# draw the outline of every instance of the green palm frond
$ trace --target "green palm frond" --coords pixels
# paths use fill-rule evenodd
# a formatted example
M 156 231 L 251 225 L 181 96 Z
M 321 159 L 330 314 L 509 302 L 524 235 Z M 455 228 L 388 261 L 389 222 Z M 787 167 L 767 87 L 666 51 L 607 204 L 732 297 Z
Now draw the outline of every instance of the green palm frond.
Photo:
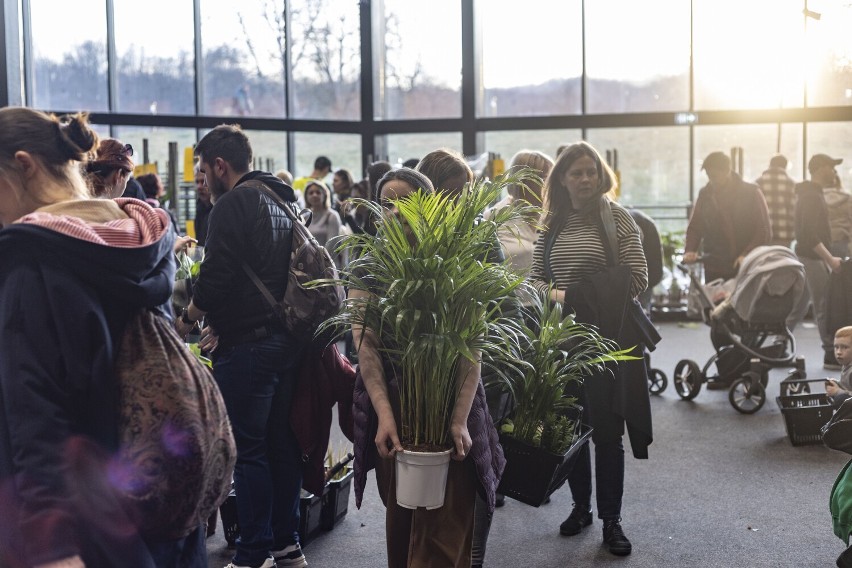
M 515 402 L 511 430 L 511 436 L 534 446 L 547 444 L 547 440 L 557 440 L 556 444 L 561 444 L 565 436 L 555 436 L 547 430 L 552 427 L 564 428 L 558 418 L 576 406 L 576 399 L 568 394 L 570 386 L 593 374 L 603 372 L 607 363 L 640 358 L 630 354 L 634 348 L 620 349 L 614 341 L 602 337 L 594 327 L 577 322 L 572 314 L 563 315 L 562 305 L 551 303 L 546 297 L 531 290 L 528 295 L 533 301 L 525 320 L 536 325 L 521 324 L 519 332 L 520 353 L 511 355 L 511 360 L 497 361 L 497 367 L 508 365 L 511 372 L 503 373 L 498 379 L 504 388 L 512 394 Z M 546 448 L 559 454 L 565 449 L 561 447 Z

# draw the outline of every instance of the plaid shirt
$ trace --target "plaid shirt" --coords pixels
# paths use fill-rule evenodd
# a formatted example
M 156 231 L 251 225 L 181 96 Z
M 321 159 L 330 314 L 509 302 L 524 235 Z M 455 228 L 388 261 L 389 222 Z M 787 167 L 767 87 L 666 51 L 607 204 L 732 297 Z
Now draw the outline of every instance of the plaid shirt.
M 794 232 L 795 196 L 794 190 L 795 183 L 782 168 L 773 167 L 765 171 L 756 181 L 764 195 L 770 216 L 773 242 L 783 241 L 788 244 L 795 238 Z

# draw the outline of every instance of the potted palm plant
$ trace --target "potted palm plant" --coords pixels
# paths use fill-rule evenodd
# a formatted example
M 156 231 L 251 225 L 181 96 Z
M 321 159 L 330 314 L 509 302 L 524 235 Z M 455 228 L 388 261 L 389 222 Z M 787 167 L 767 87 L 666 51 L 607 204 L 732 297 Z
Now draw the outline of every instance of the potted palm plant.
M 465 359 L 474 363 L 482 354 L 504 350 L 510 324 L 501 317 L 500 306 L 524 280 L 505 264 L 488 261 L 500 228 L 528 213 L 529 206 L 521 204 L 503 209 L 488 221 L 481 217 L 486 207 L 498 200 L 506 184 L 524 182 L 531 174 L 520 172 L 466 186 L 458 197 L 417 192 L 396 202 L 400 217 L 383 215 L 378 204 L 361 202 L 379 220 L 377 236 L 350 235 L 342 245 L 361 252 L 342 274 L 349 289 L 366 292 L 366 296 L 347 300 L 340 313 L 324 326 L 363 326 L 380 336 L 382 356 L 396 375 L 400 406 L 400 439 L 406 451 L 397 453 L 397 501 L 401 506 L 435 508 L 442 504 L 451 443 L 449 432 L 454 404 L 465 379 L 459 379 L 459 367 Z M 438 453 L 439 471 L 422 475 L 422 483 L 433 486 L 441 495 L 421 500 L 406 489 L 406 474 L 416 469 L 411 462 L 422 462 Z
M 602 337 L 594 327 L 575 321 L 573 314 L 563 314 L 562 305 L 553 303 L 536 293 L 531 291 L 532 304 L 518 336 L 520 352 L 501 366 L 511 371 L 498 376 L 502 387 L 510 392 L 515 404 L 511 417 L 501 425 L 501 443 L 508 461 L 498 491 L 530 505 L 539 506 L 568 478 L 577 451 L 590 437 L 591 429 L 581 424 L 581 409 L 571 392 L 576 392 L 585 377 L 603 369 L 604 363 L 638 358 L 628 354 L 633 349 L 619 349 L 615 342 Z

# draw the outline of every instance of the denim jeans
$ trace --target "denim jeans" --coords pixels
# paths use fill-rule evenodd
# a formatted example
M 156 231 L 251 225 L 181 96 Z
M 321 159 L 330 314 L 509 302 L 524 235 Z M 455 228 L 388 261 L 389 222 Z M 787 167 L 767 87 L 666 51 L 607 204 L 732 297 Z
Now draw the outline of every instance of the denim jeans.
M 260 567 L 270 552 L 298 542 L 299 500 L 302 481 L 300 451 L 289 423 L 291 400 L 300 365 L 302 346 L 300 341 L 285 333 L 278 333 L 264 339 L 232 347 L 214 356 L 213 372 L 227 408 L 237 446 L 237 458 L 234 475 L 237 511 L 240 530 L 234 564 Z
M 599 519 L 613 519 L 620 518 L 624 483 L 624 452 L 622 440 L 618 438 L 618 442 L 595 444 L 595 478 L 598 515 Z M 579 507 L 590 508 L 592 485 L 590 447 L 593 442 L 589 442 L 580 449 L 573 469 L 568 480 L 574 502 Z

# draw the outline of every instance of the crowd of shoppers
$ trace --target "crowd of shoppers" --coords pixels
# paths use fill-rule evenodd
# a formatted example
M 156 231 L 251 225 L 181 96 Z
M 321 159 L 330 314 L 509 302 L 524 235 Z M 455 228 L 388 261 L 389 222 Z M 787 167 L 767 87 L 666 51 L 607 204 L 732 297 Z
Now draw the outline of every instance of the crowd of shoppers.
M 140 534 L 118 504 L 105 499 L 97 516 L 68 488 L 84 483 L 85 460 L 119 451 L 112 363 L 120 334 L 132 309 L 143 306 L 171 319 L 180 338 L 201 327 L 199 347 L 212 359 L 212 375 L 227 408 L 238 453 L 233 475 L 240 531 L 231 568 L 308 565 L 298 537 L 301 455 L 290 424 L 290 405 L 307 339 L 289 332 L 276 317 L 255 278 L 278 299 L 287 283 L 294 222 L 280 207 L 297 210 L 301 191 L 311 232 L 341 266 L 349 260 L 337 245 L 346 233 L 376 234 L 378 224 L 352 198 L 388 203 L 419 190 L 457 197 L 476 177 L 463 156 L 449 149 L 431 150 L 409 168 L 374 161 L 357 183 L 347 169 L 332 170 L 330 158 L 319 156 L 310 175 L 297 178 L 252 170 L 252 148 L 241 128 L 224 124 L 211 130 L 197 143 L 195 236 L 206 251 L 186 309 L 174 315 L 169 301 L 174 279 L 174 253 L 189 242 L 180 236 L 177 220 L 162 204 L 163 183 L 155 173 L 138 177 L 144 200 L 125 198 L 134 167 L 132 146 L 111 138 L 99 140 L 82 114 L 62 120 L 30 109 L 0 109 L 0 353 L 0 508 L 0 566 L 205 566 L 204 524 L 179 540 Z M 539 150 L 519 150 L 509 168 L 525 168 L 539 177 L 508 187 L 508 194 L 484 218 L 518 201 L 541 206 L 544 215 L 525 218 L 493 242 L 493 262 L 506 260 L 542 293 L 579 314 L 604 313 L 616 305 L 631 306 L 649 286 L 649 268 L 639 223 L 651 222 L 611 200 L 618 178 L 593 146 L 582 142 L 562 146 L 555 160 Z M 723 152 L 711 152 L 702 163 L 709 182 L 700 192 L 687 228 L 685 262 L 703 258 L 707 280 L 733 277 L 747 252 L 766 243 L 793 247 L 805 266 L 809 293 L 829 366 L 844 363 L 843 379 L 830 394 L 839 402 L 848 395 L 848 327 L 835 334 L 825 326 L 825 288 L 828 277 L 848 254 L 852 224 L 852 200 L 840 187 L 836 167 L 843 161 L 818 153 L 807 163 L 811 179 L 795 185 L 786 173 L 787 160 L 777 155 L 754 185 L 742 180 Z M 355 405 L 365 417 L 375 412 L 376 422 L 355 423 L 356 452 L 375 454 L 376 481 L 387 510 L 388 565 L 482 567 L 503 462 L 495 431 L 498 411 L 470 413 L 470 408 L 488 408 L 479 368 L 465 369 L 477 377 L 458 396 L 462 402 L 452 434 L 456 450 L 447 485 L 448 505 L 433 511 L 404 509 L 395 503 L 393 454 L 401 449 L 398 411 L 384 354 L 387 340 L 379 330 L 352 329 L 359 363 Z M 653 438 L 645 363 L 641 361 L 607 365 L 608 380 L 586 380 L 575 394 L 594 433 L 568 479 L 574 507 L 558 529 L 563 536 L 576 535 L 593 523 L 592 493 L 606 550 L 620 557 L 633 552 L 621 520 L 625 462 L 623 436 L 627 432 L 634 458 L 645 459 Z M 642 344 L 605 323 L 590 319 L 609 340 Z M 624 279 L 590 291 L 602 273 L 624 275 Z M 366 470 L 356 472 L 356 493 L 363 494 Z M 803 302 L 790 323 L 793 327 L 808 305 Z M 385 214 L 400 214 L 391 204 Z

